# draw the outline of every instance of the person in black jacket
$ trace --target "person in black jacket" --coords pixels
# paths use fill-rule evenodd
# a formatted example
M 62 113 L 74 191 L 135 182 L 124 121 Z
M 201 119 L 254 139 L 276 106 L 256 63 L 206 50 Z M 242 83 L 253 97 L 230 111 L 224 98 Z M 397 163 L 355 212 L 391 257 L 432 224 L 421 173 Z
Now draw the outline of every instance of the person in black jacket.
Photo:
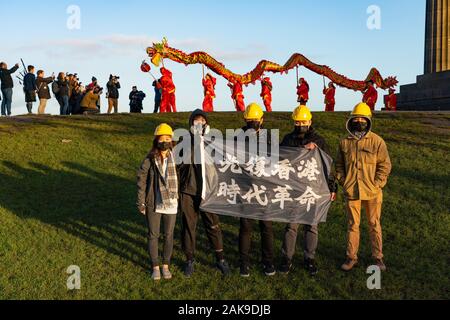
M 268 277 L 277 274 L 274 266 L 274 244 L 273 225 L 271 221 L 264 221 L 260 220 L 259 225 L 261 237 L 262 260 L 263 270 Z M 240 275 L 243 277 L 250 277 L 250 253 L 252 238 L 252 231 L 254 220 L 245 218 L 241 218 L 240 221 L 239 241 L 240 263 Z M 241 129 L 247 134 L 251 131 L 248 130 L 254 130 L 254 134 L 256 134 L 257 145 L 260 146 L 260 143 L 263 143 L 263 131 L 264 113 L 261 107 L 257 103 L 252 103 L 245 109 L 244 118 L 247 125 Z M 266 142 L 268 145 L 267 149 L 270 150 L 270 140 L 267 136 Z M 260 156 L 259 150 L 256 155 L 250 153 L 250 157 Z M 249 143 L 246 142 L 246 148 L 249 153 Z
M 108 114 L 112 113 L 111 112 L 114 107 L 114 113 L 118 113 L 118 109 L 119 89 L 121 88 L 119 80 L 119 78 L 115 76 L 111 75 L 110 76 L 109 80 L 107 84 L 108 105 Z
M 137 175 L 138 196 L 137 203 L 138 211 L 145 216 L 148 228 L 148 248 L 152 264 L 153 272 L 152 278 L 157 281 L 161 279 L 160 261 L 159 256 L 158 244 L 160 236 L 161 221 L 164 227 L 163 266 L 162 274 L 164 279 L 168 280 L 172 278 L 172 274 L 169 269 L 171 259 L 173 250 L 174 236 L 174 230 L 177 219 L 178 208 L 179 188 L 175 158 L 172 152 L 173 144 L 173 130 L 168 124 L 162 124 L 155 129 L 155 137 L 152 149 L 142 163 Z
M 52 98 L 51 97 L 49 88 L 49 84 L 53 82 L 55 80 L 55 76 L 53 75 L 50 77 L 44 78 L 45 74 L 43 70 L 39 70 L 37 73 L 37 77 L 36 82 L 37 91 L 40 102 L 38 110 L 38 114 L 41 115 L 45 114 L 45 110 L 47 103 L 47 101 Z
M 130 113 L 142 113 L 143 107 L 143 101 L 147 95 L 143 92 L 138 90 L 136 86 L 133 86 L 131 91 L 129 95 L 130 104 Z
M 3 96 L 3 100 L 1 106 L 1 116 L 11 116 L 11 110 L 13 91 L 14 84 L 11 75 L 17 71 L 19 67 L 19 64 L 16 64 L 12 69 L 8 69 L 6 62 L 0 62 L 0 71 L 1 91 Z
M 202 164 L 195 164 L 195 153 L 205 148 L 203 137 L 209 129 L 208 122 L 208 115 L 201 110 L 197 109 L 191 115 L 189 121 L 190 131 L 191 129 L 190 137 L 184 137 L 191 140 L 191 157 L 189 163 L 183 163 L 179 165 L 180 187 L 180 200 L 182 216 L 182 247 L 186 257 L 187 261 L 184 272 L 186 277 L 191 277 L 194 271 L 194 257 L 196 242 L 196 229 L 199 216 L 202 218 L 208 238 L 215 251 L 217 262 L 216 266 L 225 275 L 230 274 L 230 268 L 224 258 L 223 242 L 223 238 L 218 216 L 215 214 L 204 212 L 200 210 L 200 204 L 205 195 L 206 189 L 204 185 L 206 182 L 202 174 Z M 197 146 L 196 141 L 201 141 Z
M 322 149 L 325 153 L 330 154 L 330 151 L 324 139 L 316 132 L 312 126 L 312 115 L 309 109 L 305 106 L 300 106 L 293 112 L 293 118 L 295 122 L 295 128 L 293 132 L 285 136 L 280 146 L 305 148 L 311 150 L 318 148 Z M 304 234 L 304 268 L 312 275 L 317 274 L 318 270 L 315 261 L 315 255 L 318 243 L 318 226 L 305 225 Z M 286 226 L 284 239 L 282 249 L 283 260 L 280 272 L 285 274 L 289 273 L 292 267 L 292 260 L 294 256 L 298 231 L 300 224 L 291 223 Z M 330 192 L 332 201 L 336 201 L 337 185 L 336 180 L 333 173 L 328 178 L 328 185 Z
M 32 111 L 33 103 L 36 102 L 36 91 L 37 89 L 35 81 L 36 81 L 35 70 L 34 66 L 30 65 L 27 67 L 28 73 L 24 76 L 23 83 L 23 88 L 25 95 L 25 99 L 27 110 L 29 114 L 32 114 Z
M 70 115 L 69 104 L 69 80 L 67 76 L 62 72 L 58 73 L 58 77 L 55 85 L 57 86 L 57 93 L 55 93 L 55 97 L 56 97 L 60 106 L 60 115 Z

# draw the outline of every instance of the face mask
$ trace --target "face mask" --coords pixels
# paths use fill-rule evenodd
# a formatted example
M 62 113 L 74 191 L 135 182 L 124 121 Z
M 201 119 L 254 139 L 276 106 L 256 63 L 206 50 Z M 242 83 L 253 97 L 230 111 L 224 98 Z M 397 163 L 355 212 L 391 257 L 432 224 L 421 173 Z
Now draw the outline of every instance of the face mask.
M 170 142 L 159 142 L 157 146 L 158 150 L 163 151 L 167 151 L 167 150 L 171 149 L 172 145 L 172 143 Z
M 295 129 L 295 133 L 300 134 L 306 134 L 309 130 L 309 126 L 296 126 Z
M 352 131 L 361 132 L 362 132 L 366 131 L 368 127 L 368 123 L 366 122 L 353 122 L 352 121 L 351 126 Z
M 247 127 L 248 129 L 252 129 L 256 131 L 259 131 L 261 128 L 261 123 L 258 121 L 249 121 L 251 122 L 247 122 Z
M 210 131 L 210 126 L 206 124 L 200 123 L 194 123 L 194 124 L 191 128 L 191 133 L 195 135 L 205 135 L 209 133 Z

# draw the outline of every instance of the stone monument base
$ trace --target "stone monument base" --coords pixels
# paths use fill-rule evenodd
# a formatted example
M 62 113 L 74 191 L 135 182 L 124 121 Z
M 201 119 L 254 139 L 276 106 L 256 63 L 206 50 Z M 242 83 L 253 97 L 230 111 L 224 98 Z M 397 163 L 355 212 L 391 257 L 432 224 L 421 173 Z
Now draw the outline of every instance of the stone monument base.
M 433 73 L 422 75 L 417 77 L 417 83 L 414 84 L 404 85 L 400 87 L 400 92 L 397 96 L 397 110 L 402 111 L 439 111 L 443 110 L 450 111 L 450 71 L 444 71 L 442 72 Z

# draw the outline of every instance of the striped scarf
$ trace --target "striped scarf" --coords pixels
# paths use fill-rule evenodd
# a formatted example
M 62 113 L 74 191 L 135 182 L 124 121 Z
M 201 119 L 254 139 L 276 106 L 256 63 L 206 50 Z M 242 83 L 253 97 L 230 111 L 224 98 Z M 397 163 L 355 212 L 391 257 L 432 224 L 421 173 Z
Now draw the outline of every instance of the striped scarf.
M 167 160 L 167 165 L 166 172 L 163 171 L 163 164 L 160 157 L 155 157 L 155 163 L 158 170 L 158 185 L 164 209 L 171 207 L 171 199 L 178 199 L 178 180 L 175 162 L 171 151 Z

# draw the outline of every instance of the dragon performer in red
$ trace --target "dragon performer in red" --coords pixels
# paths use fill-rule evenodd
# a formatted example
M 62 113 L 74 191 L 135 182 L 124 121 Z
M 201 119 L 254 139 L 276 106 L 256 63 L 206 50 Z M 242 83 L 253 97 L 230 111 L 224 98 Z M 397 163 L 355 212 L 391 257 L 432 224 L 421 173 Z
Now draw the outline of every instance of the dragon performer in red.
M 324 87 L 323 93 L 325 96 L 325 101 L 324 101 L 326 106 L 325 109 L 326 112 L 334 112 L 335 108 L 335 98 L 336 88 L 332 82 L 330 82 L 327 89 Z
M 260 96 L 262 97 L 267 112 L 272 112 L 272 93 L 273 86 L 270 78 L 268 77 L 264 77 L 261 81 L 261 92 Z
M 214 107 L 213 103 L 216 96 L 215 93 L 215 88 L 217 81 L 217 79 L 210 74 L 208 73 L 202 81 L 202 82 L 204 89 L 203 111 L 208 112 L 212 112 L 214 111 Z
M 172 76 L 172 72 L 164 67 L 160 69 L 162 76 L 160 82 L 162 89 L 162 96 L 161 101 L 160 112 L 163 113 L 177 112 L 176 105 L 176 98 L 175 94 L 176 88 Z
M 245 107 L 243 91 L 242 83 L 238 80 L 233 80 L 235 81 L 231 81 L 228 84 L 232 92 L 232 98 L 235 104 L 236 110 L 239 112 L 243 112 L 245 111 Z
M 395 112 L 397 109 L 397 97 L 395 91 L 395 89 L 389 89 L 389 95 L 385 96 L 385 107 L 387 111 L 391 111 Z
M 310 88 L 308 83 L 307 82 L 304 78 L 300 78 L 299 83 L 297 87 L 298 102 L 302 105 L 306 105 L 309 100 L 309 92 Z
M 367 81 L 367 89 L 364 91 L 363 100 L 362 102 L 366 103 L 370 108 L 373 112 L 375 109 L 375 108 L 378 98 L 378 93 L 374 86 L 374 82 L 372 80 L 368 80 L 370 81 Z

